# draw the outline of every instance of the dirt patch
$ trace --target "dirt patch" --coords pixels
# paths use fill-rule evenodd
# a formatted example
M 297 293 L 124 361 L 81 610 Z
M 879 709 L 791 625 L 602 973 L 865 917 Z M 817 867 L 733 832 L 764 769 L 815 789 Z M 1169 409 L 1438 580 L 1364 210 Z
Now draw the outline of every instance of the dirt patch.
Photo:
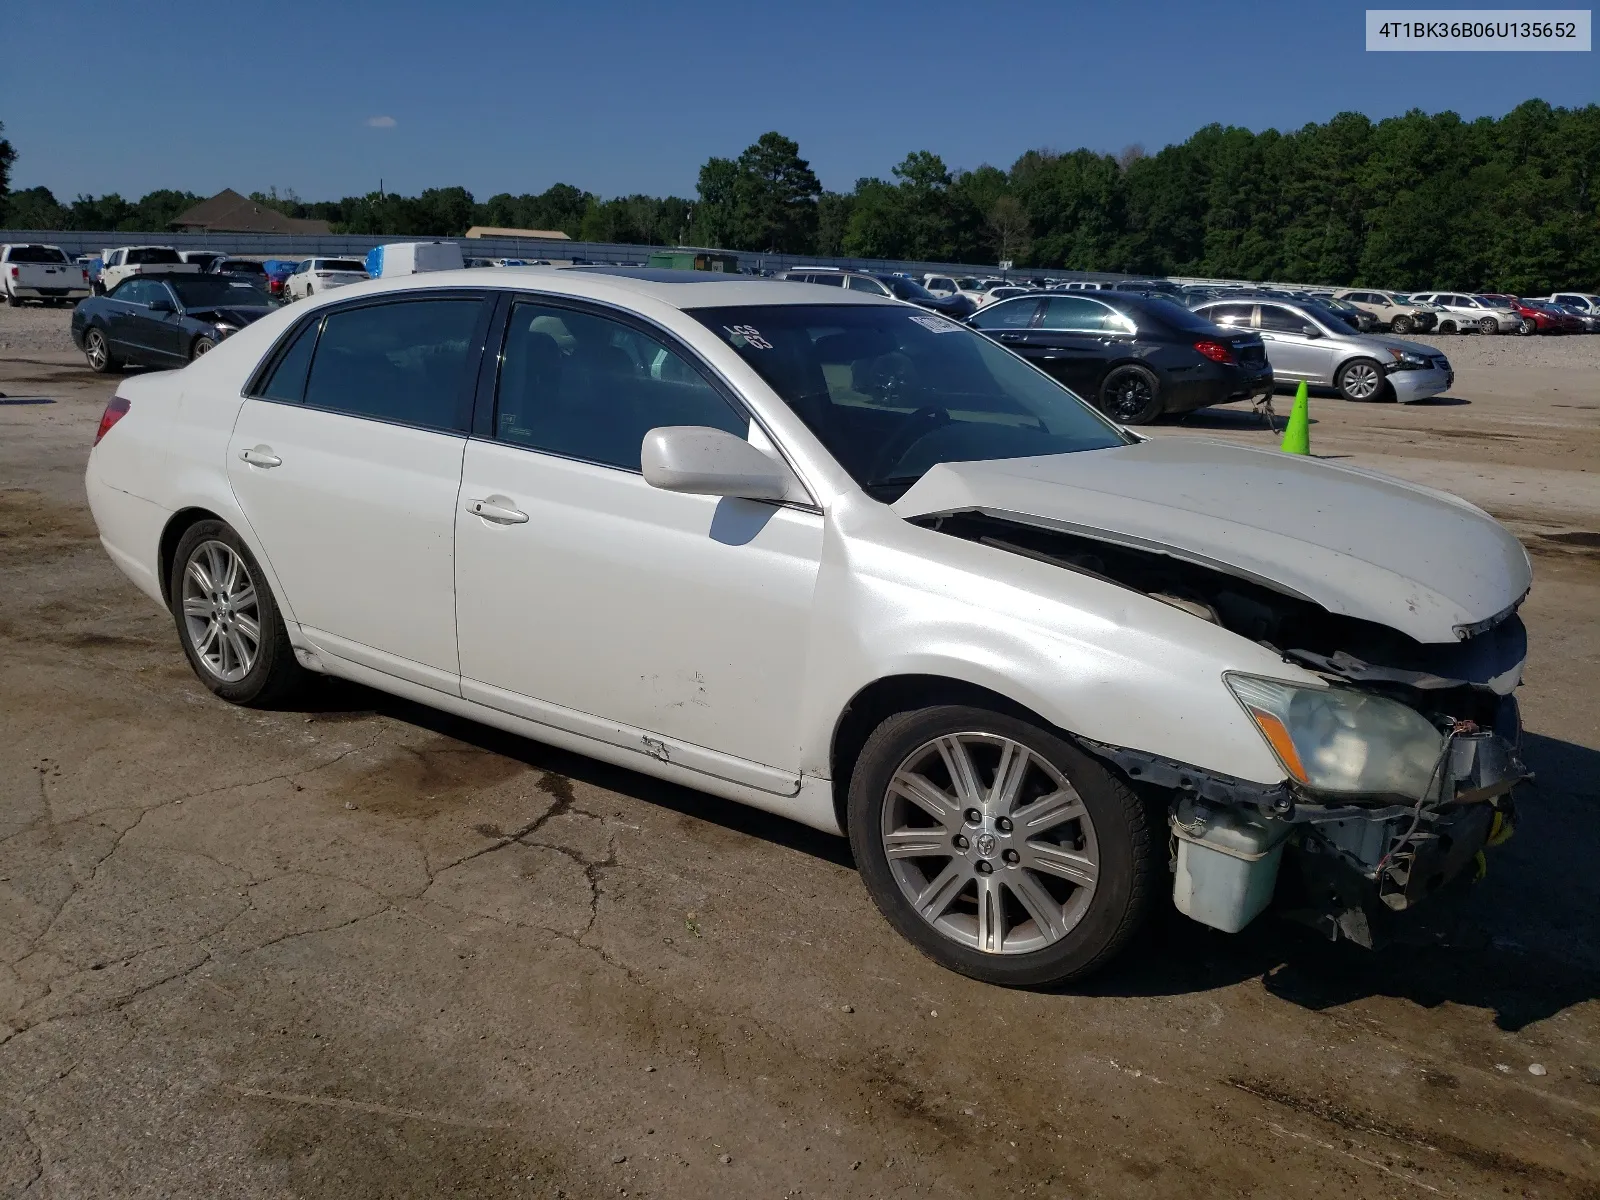
M 361 769 L 330 790 L 330 796 L 342 803 L 350 803 L 365 811 L 408 820 L 425 820 L 447 812 L 467 809 L 474 793 L 529 771 L 526 764 L 440 736 L 418 746 L 403 745 L 390 750 L 380 762 Z
M 10 488 L 0 490 L 0 554 L 34 556 L 74 551 L 98 540 L 98 532 L 87 510 L 77 505 L 63 505 L 32 489 Z

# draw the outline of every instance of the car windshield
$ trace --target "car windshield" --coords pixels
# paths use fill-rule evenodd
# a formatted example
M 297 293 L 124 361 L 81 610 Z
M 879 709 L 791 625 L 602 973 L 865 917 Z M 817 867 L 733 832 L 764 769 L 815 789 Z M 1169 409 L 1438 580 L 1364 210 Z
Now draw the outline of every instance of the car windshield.
M 63 251 L 54 247 L 37 245 L 15 246 L 8 255 L 8 261 L 14 263 L 40 263 L 59 264 L 69 262 Z
M 1350 331 L 1351 325 L 1344 316 L 1320 302 L 1309 300 L 1295 301 L 1301 309 L 1325 327 L 1327 332 L 1341 334 Z
M 351 260 L 323 260 L 315 269 L 333 272 L 365 272 L 364 264 Z M 506 260 L 507 265 L 520 262 L 520 260 Z
M 901 276 L 886 275 L 875 277 L 889 288 L 894 297 L 903 300 L 934 299 L 931 293 L 911 279 Z
M 692 310 L 690 314 L 730 345 L 800 417 L 853 478 L 874 497 L 890 503 L 938 463 L 1028 457 L 1092 450 L 1127 444 L 1130 439 L 1071 392 L 992 341 L 942 317 L 893 306 L 863 305 L 778 305 Z
M 156 247 L 131 248 L 127 253 L 126 262 L 130 265 L 176 264 L 183 262 L 176 250 Z
M 1122 303 L 1112 305 L 1130 312 L 1136 324 L 1141 312 L 1148 313 L 1178 332 L 1215 337 L 1220 333 L 1237 333 L 1237 330 L 1221 330 L 1216 324 L 1183 305 L 1167 298 L 1158 296 L 1140 297 L 1135 303 L 1120 297 Z
M 264 289 L 250 280 L 221 277 L 188 277 L 168 279 L 186 309 L 200 309 L 216 307 L 270 307 L 273 301 Z

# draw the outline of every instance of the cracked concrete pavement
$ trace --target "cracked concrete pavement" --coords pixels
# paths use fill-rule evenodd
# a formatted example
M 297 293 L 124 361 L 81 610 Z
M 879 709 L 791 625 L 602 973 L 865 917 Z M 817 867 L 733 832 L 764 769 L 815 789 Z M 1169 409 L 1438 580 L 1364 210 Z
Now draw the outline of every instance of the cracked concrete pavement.
M 191 676 L 167 619 L 124 582 L 95 543 L 80 489 L 88 441 L 110 387 L 53 352 L 0 361 L 0 391 L 52 395 L 55 405 L 0 406 L 0 1196 L 396 1197 L 441 1195 L 1212 1196 L 1600 1196 L 1600 941 L 1597 937 L 1600 557 L 1584 539 L 1540 540 L 1545 533 L 1600 531 L 1595 409 L 1554 409 L 1549 388 L 1596 400 L 1592 340 L 1534 344 L 1548 361 L 1512 362 L 1527 342 L 1448 342 L 1470 405 L 1406 410 L 1315 403 L 1319 452 L 1409 457 L 1488 491 L 1506 462 L 1559 474 L 1551 502 L 1506 512 L 1537 552 L 1527 710 L 1538 783 L 1515 838 L 1440 943 L 1368 956 L 1268 922 L 1232 940 L 1168 917 L 1119 966 L 1075 993 L 1005 992 L 945 974 L 897 939 L 871 908 L 842 843 L 761 814 L 332 681 L 295 708 L 261 713 L 222 705 Z M 1247 421 L 1221 409 L 1200 426 L 1259 443 Z M 1484 434 L 1533 430 L 1503 453 L 1498 437 L 1428 437 L 1428 425 Z M 1569 449 L 1527 452 L 1527 437 Z

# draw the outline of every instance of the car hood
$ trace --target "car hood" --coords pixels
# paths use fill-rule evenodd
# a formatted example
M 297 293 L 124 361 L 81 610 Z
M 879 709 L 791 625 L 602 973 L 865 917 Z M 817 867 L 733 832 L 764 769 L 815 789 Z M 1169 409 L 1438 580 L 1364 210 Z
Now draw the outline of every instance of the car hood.
M 186 315 L 193 319 L 208 323 L 221 323 L 241 328 L 277 310 L 266 307 L 239 307 L 229 306 L 186 310 Z
M 1452 643 L 1513 609 L 1531 586 L 1531 565 L 1522 545 L 1491 516 L 1455 497 L 1373 473 L 1307 458 L 1197 439 L 1166 437 L 1104 450 L 1021 459 L 941 464 L 931 469 L 891 507 L 903 518 L 971 511 L 1151 551 L 1202 564 L 1316 603 L 1329 611 L 1391 627 L 1423 643 Z
M 1379 334 L 1365 334 L 1362 339 L 1368 344 L 1380 346 L 1430 357 L 1442 353 L 1438 348 L 1410 340 Z

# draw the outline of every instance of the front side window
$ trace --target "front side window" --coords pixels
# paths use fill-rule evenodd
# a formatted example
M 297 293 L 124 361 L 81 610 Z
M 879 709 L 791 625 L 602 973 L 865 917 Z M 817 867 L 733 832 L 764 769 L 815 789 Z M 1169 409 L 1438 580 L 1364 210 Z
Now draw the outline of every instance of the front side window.
M 497 439 L 527 448 L 634 471 L 639 471 L 642 441 L 651 429 L 670 426 L 716 427 L 744 438 L 749 432 L 749 418 L 735 411 L 712 384 L 680 354 L 637 328 L 596 314 L 520 300 L 511 307 L 497 388 L 495 426 Z
M 306 379 L 305 402 L 309 407 L 440 430 L 465 430 L 470 399 L 470 351 L 482 304 L 477 298 L 428 298 L 368 306 L 329 313 Z
M 153 295 L 159 294 L 159 287 L 152 281 L 134 277 L 126 281 L 111 293 L 112 297 L 118 300 L 133 304 L 148 305 Z
M 898 307 L 803 304 L 691 310 L 692 315 L 735 350 L 796 413 L 857 482 L 877 498 L 892 501 L 937 463 L 1025 457 L 1101 449 L 1128 443 L 1120 431 L 1064 387 L 987 338 L 937 315 Z
M 1269 331 L 1289 333 L 1301 333 L 1308 322 L 1307 318 L 1293 310 L 1281 306 L 1264 304 L 1260 306 L 1260 328 Z
M 1031 327 L 1039 304 L 1037 298 L 1022 297 L 1011 300 L 993 303 L 978 311 L 969 321 L 973 326 L 982 329 L 1025 329 Z

